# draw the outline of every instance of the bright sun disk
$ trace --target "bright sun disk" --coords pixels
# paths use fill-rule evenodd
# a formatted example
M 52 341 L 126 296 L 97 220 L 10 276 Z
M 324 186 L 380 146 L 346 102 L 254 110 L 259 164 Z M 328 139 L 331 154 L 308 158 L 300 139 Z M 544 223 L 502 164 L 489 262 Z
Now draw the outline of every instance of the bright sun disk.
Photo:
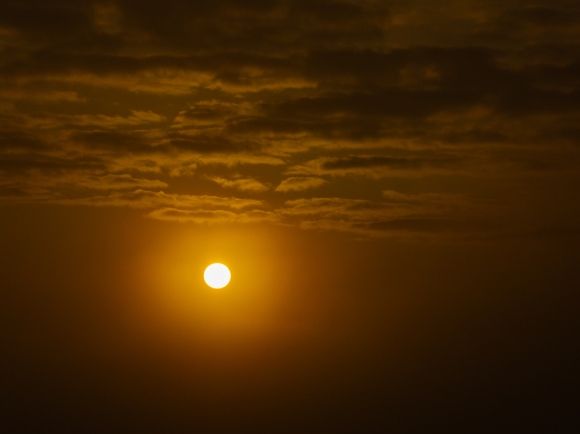
M 204 273 L 204 279 L 208 286 L 217 289 L 225 287 L 229 282 L 231 278 L 231 274 L 229 269 L 224 265 L 220 263 L 214 263 L 207 267 Z

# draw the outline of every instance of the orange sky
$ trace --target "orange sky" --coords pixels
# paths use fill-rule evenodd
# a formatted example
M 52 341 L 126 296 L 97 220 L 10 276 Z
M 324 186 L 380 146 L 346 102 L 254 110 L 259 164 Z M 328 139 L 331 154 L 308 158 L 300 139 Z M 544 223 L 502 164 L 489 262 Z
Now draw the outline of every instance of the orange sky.
M 331 432 L 567 432 L 578 397 L 578 262 L 576 253 L 580 232 L 580 5 L 568 0 L 537 1 L 223 0 L 196 2 L 177 1 L 1 0 L 0 5 L 0 341 L 6 350 L 2 379 L 7 415 L 1 416 L 9 432 L 40 432 L 47 426 L 80 432 Z M 232 270 L 232 283 L 220 291 L 209 290 L 202 279 L 205 266 L 222 261 Z

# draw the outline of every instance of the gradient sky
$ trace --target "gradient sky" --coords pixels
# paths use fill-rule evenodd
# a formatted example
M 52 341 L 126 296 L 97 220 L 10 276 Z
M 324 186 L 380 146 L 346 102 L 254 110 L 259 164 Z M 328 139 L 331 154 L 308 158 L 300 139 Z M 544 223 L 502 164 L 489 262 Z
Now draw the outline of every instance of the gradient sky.
M 579 351 L 580 131 L 580 4 L 566 0 L 333 1 L 253 0 L 176 1 L 0 0 L 0 311 L 2 418 L 8 432 L 42 432 L 48 427 L 73 432 L 394 432 L 577 432 L 580 403 Z M 203 269 L 212 262 L 224 262 L 232 271 L 232 283 L 221 291 L 211 290 L 202 282 Z

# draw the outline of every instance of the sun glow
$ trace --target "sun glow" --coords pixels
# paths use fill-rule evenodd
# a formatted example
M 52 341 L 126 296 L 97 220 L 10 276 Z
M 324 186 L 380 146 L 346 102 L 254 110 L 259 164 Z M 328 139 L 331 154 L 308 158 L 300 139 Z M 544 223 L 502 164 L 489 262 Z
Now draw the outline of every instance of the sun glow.
M 224 265 L 220 263 L 214 263 L 207 267 L 204 273 L 204 279 L 207 285 L 213 288 L 217 289 L 225 287 L 229 283 L 231 278 L 231 274 L 229 269 Z

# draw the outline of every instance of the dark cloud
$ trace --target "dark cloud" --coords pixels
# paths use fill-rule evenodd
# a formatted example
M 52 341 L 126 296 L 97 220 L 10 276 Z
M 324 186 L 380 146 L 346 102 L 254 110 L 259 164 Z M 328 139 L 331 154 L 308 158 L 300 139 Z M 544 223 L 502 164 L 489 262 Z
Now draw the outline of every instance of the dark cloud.
M 94 190 L 112 190 L 145 189 L 157 189 L 169 187 L 166 183 L 156 180 L 134 178 L 129 174 L 121 174 L 119 175 L 110 174 L 102 176 L 94 176 L 78 180 L 76 183 L 79 186 Z
M 565 113 L 578 113 L 580 105 L 580 91 L 576 90 L 571 92 L 567 92 L 551 90 L 546 90 L 523 88 L 516 88 L 509 92 L 502 94 L 498 102 L 498 109 L 501 111 L 511 115 L 524 115 L 540 113 L 548 113 L 552 114 Z
M 248 117 L 232 120 L 226 127 L 226 131 L 246 135 L 268 135 L 272 133 L 282 136 L 295 135 L 307 133 L 314 137 L 329 139 L 357 140 L 372 139 L 377 139 L 383 136 L 381 122 L 373 119 L 351 118 L 344 118 L 339 120 L 319 118 L 315 116 L 305 116 L 280 118 L 275 116 Z
M 445 109 L 452 109 L 465 108 L 480 101 L 476 92 L 464 91 L 430 91 L 426 90 L 410 91 L 402 89 L 392 89 L 373 92 L 337 94 L 323 95 L 287 101 L 270 109 L 273 114 L 286 117 L 329 116 L 347 115 L 365 117 L 394 117 L 421 118 Z
M 521 83 L 522 77 L 510 71 L 502 69 L 497 65 L 492 50 L 476 47 L 459 48 L 451 47 L 411 47 L 404 49 L 396 49 L 389 51 L 354 50 L 346 51 L 326 51 L 312 52 L 305 63 L 307 75 L 327 85 L 379 87 L 399 87 L 413 89 L 451 89 L 455 90 L 466 89 L 479 92 L 494 91 L 507 88 L 516 83 Z
M 402 158 L 374 156 L 352 156 L 327 160 L 322 163 L 321 167 L 326 170 L 333 170 L 365 168 L 386 167 L 396 169 L 405 169 L 409 170 L 418 169 L 428 166 L 438 167 L 457 166 L 460 161 L 456 158 L 452 157 L 437 157 L 429 159 L 427 158 Z
M 526 25 L 543 28 L 549 28 L 553 27 L 557 28 L 576 25 L 580 23 L 580 14 L 576 11 L 571 11 L 542 6 L 529 6 L 521 8 L 513 9 L 508 11 L 505 16 L 507 20 L 518 22 L 522 25 Z
M 0 4 L 0 26 L 4 26 L 35 36 L 63 37 L 67 36 L 69 37 L 77 35 L 90 28 L 91 22 L 87 8 L 88 2 L 78 2 L 58 1 L 48 4 L 45 2 L 21 1 L 7 1 Z
M 50 174 L 51 173 L 56 175 L 71 170 L 85 170 L 90 171 L 107 169 L 107 164 L 103 159 L 95 156 L 85 156 L 79 155 L 62 158 L 30 154 L 22 154 L 8 155 L 4 154 L 0 160 L 0 172 L 19 174 L 28 171 L 36 170 Z
M 337 176 L 360 175 L 376 178 L 395 176 L 415 177 L 430 174 L 442 174 L 461 173 L 466 170 L 479 170 L 481 165 L 477 160 L 466 156 L 438 153 L 426 154 L 418 152 L 405 156 L 360 155 L 353 155 L 342 157 L 326 157 L 308 161 L 302 164 L 293 166 L 286 171 L 290 175 L 326 175 Z
M 223 102 L 212 100 L 214 101 L 202 101 L 191 105 L 185 110 L 179 113 L 178 118 L 180 122 L 187 123 L 193 123 L 193 125 L 215 124 L 218 121 L 238 115 L 243 109 L 236 104 Z
M 36 151 L 45 150 L 48 148 L 48 144 L 44 141 L 37 137 L 27 134 L 23 131 L 0 131 L 0 150 L 4 151 L 8 150 L 19 151 Z
M 184 136 L 177 138 L 172 138 L 168 141 L 168 145 L 177 149 L 205 154 L 210 153 L 229 153 L 238 151 L 253 150 L 259 149 L 261 147 L 259 143 L 247 140 L 241 141 L 232 140 L 227 137 L 221 136 L 213 136 L 202 134 L 188 137 Z
M 227 0 L 212 2 L 200 2 L 185 5 L 180 3 L 161 4 L 155 1 L 139 2 L 127 0 L 120 3 L 125 23 L 153 35 L 163 44 L 170 44 L 181 49 L 222 49 L 226 47 L 253 52 L 261 51 L 298 50 L 313 45 L 333 45 L 349 43 L 377 42 L 384 35 L 384 20 L 388 13 L 385 8 L 373 2 L 300 1 L 280 1 L 264 2 L 260 1 L 236 2 Z
M 371 223 L 365 226 L 369 230 L 385 231 L 397 233 L 401 232 L 409 232 L 433 234 L 442 233 L 454 233 L 477 232 L 491 229 L 490 225 L 476 221 L 460 220 L 448 218 L 443 218 L 415 217 L 413 218 L 405 218 Z
M 127 152 L 134 154 L 150 153 L 154 152 L 151 141 L 146 139 L 142 134 L 136 133 L 117 131 L 78 131 L 73 133 L 72 140 L 76 142 L 84 145 L 92 149 L 101 149 L 122 152 Z
M 2 201 L 8 201 L 12 200 L 19 201 L 43 201 L 54 197 L 49 190 L 39 188 L 28 185 L 25 183 L 20 183 L 12 182 L 14 183 L 0 184 L 0 197 Z

